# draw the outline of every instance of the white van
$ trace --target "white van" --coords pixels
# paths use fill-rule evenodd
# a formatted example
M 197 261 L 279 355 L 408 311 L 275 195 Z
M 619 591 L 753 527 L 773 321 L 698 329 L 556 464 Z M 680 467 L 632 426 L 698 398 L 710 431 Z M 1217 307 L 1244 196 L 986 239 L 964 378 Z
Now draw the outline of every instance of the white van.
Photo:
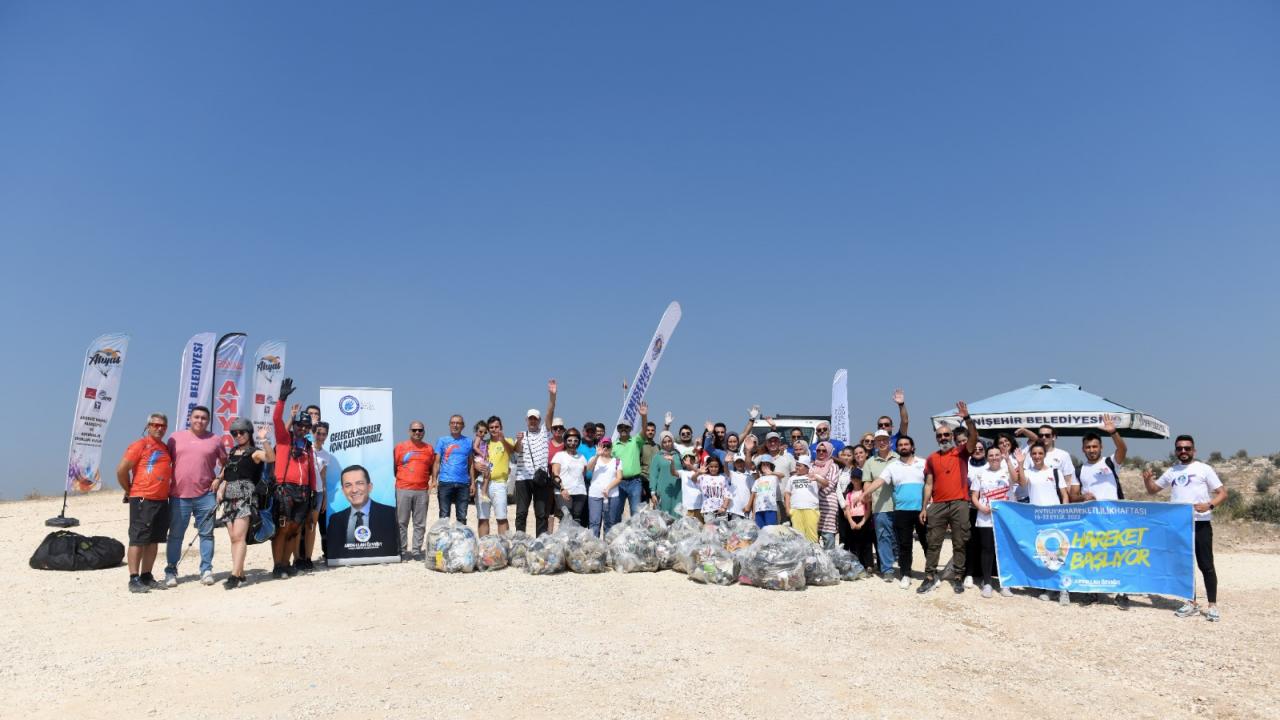
M 812 445 L 816 436 L 816 429 L 819 424 L 825 422 L 830 423 L 830 415 L 791 415 L 781 414 L 773 417 L 777 432 L 781 435 L 785 446 L 790 447 L 792 430 L 799 429 L 805 441 Z M 754 422 L 751 431 L 763 448 L 765 436 L 773 429 L 765 419 L 761 418 Z

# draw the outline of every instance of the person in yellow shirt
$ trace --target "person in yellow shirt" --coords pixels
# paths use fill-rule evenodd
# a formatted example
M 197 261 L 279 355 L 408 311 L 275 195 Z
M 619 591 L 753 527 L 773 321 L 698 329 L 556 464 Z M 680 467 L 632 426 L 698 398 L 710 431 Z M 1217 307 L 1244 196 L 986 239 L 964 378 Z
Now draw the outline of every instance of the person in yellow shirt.
M 489 520 L 491 515 L 497 522 L 497 533 L 506 534 L 509 528 L 507 490 L 510 473 L 510 457 L 515 451 L 515 443 L 504 435 L 502 422 L 499 417 L 493 416 L 488 419 L 489 438 L 486 449 L 486 459 L 487 469 L 483 481 L 483 485 L 478 495 L 478 535 L 483 536 L 489 534 Z

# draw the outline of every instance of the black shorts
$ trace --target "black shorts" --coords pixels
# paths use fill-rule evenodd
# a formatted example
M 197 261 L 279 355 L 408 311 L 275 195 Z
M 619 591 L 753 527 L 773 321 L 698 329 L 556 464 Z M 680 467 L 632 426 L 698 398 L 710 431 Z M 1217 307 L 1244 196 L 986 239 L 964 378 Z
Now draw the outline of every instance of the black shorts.
M 130 546 L 143 546 L 166 542 L 170 521 L 170 514 L 167 500 L 151 500 L 133 497 L 129 499 L 129 520 L 128 537 Z
M 311 492 L 310 488 L 300 485 L 289 483 L 278 483 L 275 488 L 275 514 L 277 525 L 282 525 L 285 521 L 297 524 L 303 524 L 307 518 L 311 508 Z

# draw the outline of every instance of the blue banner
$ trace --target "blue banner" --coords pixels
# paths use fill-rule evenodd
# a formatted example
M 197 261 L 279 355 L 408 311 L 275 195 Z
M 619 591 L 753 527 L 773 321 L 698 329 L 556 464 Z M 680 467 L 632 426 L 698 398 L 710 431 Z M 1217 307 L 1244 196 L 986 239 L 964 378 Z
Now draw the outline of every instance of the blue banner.
M 994 531 L 1000 585 L 1080 592 L 1153 594 L 1190 599 L 1194 594 L 1194 529 L 1191 504 L 1112 501 L 1092 502 L 1045 507 L 1013 502 L 997 502 L 993 505 Z

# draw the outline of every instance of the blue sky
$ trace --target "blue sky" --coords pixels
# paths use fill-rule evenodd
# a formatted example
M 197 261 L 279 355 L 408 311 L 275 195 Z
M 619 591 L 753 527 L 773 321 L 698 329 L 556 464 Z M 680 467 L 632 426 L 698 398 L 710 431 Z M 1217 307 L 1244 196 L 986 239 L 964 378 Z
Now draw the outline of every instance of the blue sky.
M 562 411 L 572 423 L 616 418 L 621 390 L 666 303 L 679 299 L 685 314 L 651 389 L 650 404 L 693 423 L 720 417 L 736 426 L 752 401 L 772 412 L 825 412 L 833 370 L 849 368 L 852 417 L 869 427 L 902 385 L 923 437 L 925 419 L 960 398 L 977 399 L 1054 376 L 1152 413 L 1200 439 L 1201 450 L 1274 452 L 1276 325 L 1275 243 L 1280 227 L 1280 7 L 1271 2 L 989 3 L 546 3 L 498 4 L 286 2 L 188 5 L 21 2 L 0 8 L 0 227 L 9 271 L 1 289 L 8 407 L 0 497 L 60 489 L 82 350 L 100 332 L 127 331 L 134 336 L 105 456 L 114 462 L 153 408 L 172 413 L 180 348 L 194 331 L 237 331 L 289 340 L 289 371 L 310 400 L 320 385 L 393 386 L 398 427 L 419 416 L 437 436 L 450 413 L 518 416 L 544 401 L 546 378 L 560 378 Z M 1142 443 L 1137 453 L 1164 456 L 1169 443 Z

